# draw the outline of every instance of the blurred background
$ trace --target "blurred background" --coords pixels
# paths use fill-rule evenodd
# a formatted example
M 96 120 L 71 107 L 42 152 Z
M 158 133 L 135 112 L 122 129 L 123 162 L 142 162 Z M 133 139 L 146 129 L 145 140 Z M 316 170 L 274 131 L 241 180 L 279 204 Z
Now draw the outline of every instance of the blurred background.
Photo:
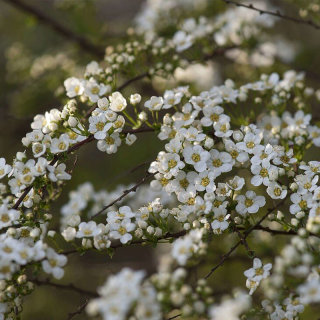
M 9 163 L 17 151 L 22 151 L 21 138 L 29 131 L 31 119 L 38 113 L 43 113 L 48 109 L 61 107 L 66 100 L 63 85 L 63 81 L 70 76 L 82 75 L 86 64 L 93 60 L 100 61 L 96 54 L 82 48 L 69 37 L 57 30 L 57 24 L 61 25 L 73 35 L 103 48 L 126 40 L 128 28 L 132 26 L 132 21 L 143 4 L 143 0 L 32 0 L 17 1 L 0 0 L 0 157 L 5 157 Z M 155 159 L 161 144 L 151 133 L 139 138 L 133 150 L 123 145 L 116 154 L 109 156 L 98 151 L 94 144 L 90 144 L 80 150 L 72 181 L 68 182 L 64 192 L 52 208 L 52 215 L 59 215 L 60 207 L 68 201 L 68 192 L 84 182 L 91 181 L 96 190 L 105 189 L 111 191 L 119 184 L 127 184 L 140 180 L 147 168 L 144 164 L 132 173 L 131 168 Z M 236 64 L 229 60 L 223 62 L 215 61 L 211 76 L 206 79 L 205 86 L 210 87 L 229 77 L 241 83 L 247 78 L 257 77 L 262 72 L 277 71 L 281 72 L 289 68 L 306 71 L 308 83 L 316 88 L 320 88 L 320 58 L 318 53 L 320 48 L 319 31 L 288 22 L 279 21 L 276 28 L 270 29 L 273 36 L 288 39 L 288 45 L 284 44 L 279 54 L 286 56 L 291 51 L 285 46 L 294 46 L 296 54 L 285 62 L 277 62 L 272 66 L 260 66 L 252 69 L 245 65 Z M 137 269 L 144 269 L 150 272 L 156 270 L 157 262 L 153 248 L 137 247 L 127 249 L 122 247 L 111 260 L 107 255 L 91 253 L 81 257 L 70 256 L 63 283 L 71 282 L 92 291 L 99 285 L 103 283 L 108 273 L 118 271 L 125 265 Z M 48 320 L 67 319 L 69 313 L 75 311 L 85 298 L 77 293 L 42 286 L 27 298 L 22 315 L 23 320 L 39 319 Z M 250 265 L 240 250 L 233 262 L 217 272 L 212 282 L 215 288 L 226 291 L 232 286 L 232 281 L 237 278 L 240 270 Z M 303 7 L 315 19 L 319 17 L 306 5 L 306 1 L 293 1 L 273 1 L 282 11 L 292 15 L 304 15 Z M 49 23 L 41 21 L 34 16 L 39 12 L 53 20 Z M 125 89 L 128 94 L 142 91 L 137 82 L 136 88 Z M 213 247 L 217 256 L 224 249 Z M 74 318 L 81 320 L 88 318 L 83 314 Z M 310 312 L 305 319 L 315 319 Z M 320 109 L 314 111 L 320 118 Z M 265 252 L 266 257 L 271 253 Z

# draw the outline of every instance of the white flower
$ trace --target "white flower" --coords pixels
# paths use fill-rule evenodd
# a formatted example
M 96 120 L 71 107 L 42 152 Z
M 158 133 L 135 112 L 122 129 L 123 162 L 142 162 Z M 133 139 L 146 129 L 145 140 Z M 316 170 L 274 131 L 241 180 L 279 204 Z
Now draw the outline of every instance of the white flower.
M 203 126 L 211 126 L 219 121 L 222 116 L 223 118 L 223 113 L 224 109 L 222 107 L 218 106 L 205 106 L 203 109 L 204 117 L 201 118 L 201 122 Z
M 179 265 L 185 265 L 190 257 L 194 254 L 196 254 L 198 250 L 201 243 L 202 236 L 203 234 L 202 230 L 196 229 L 192 230 L 188 233 L 188 234 L 181 238 L 177 239 L 173 242 L 172 249 L 171 253 L 173 258 L 177 261 Z
M 110 237 L 114 239 L 120 239 L 121 243 L 125 244 L 131 240 L 133 236 L 129 233 L 135 230 L 136 226 L 134 223 L 132 223 L 130 219 L 124 219 L 120 222 L 117 222 L 111 223 L 110 228 Z
M 108 217 L 107 218 L 107 222 L 110 223 L 120 222 L 120 221 L 125 219 L 129 220 L 134 217 L 135 217 L 135 213 L 133 212 L 129 206 L 123 206 L 119 208 L 118 211 L 110 211 L 107 213 Z
M 104 114 L 102 113 L 101 113 L 96 116 L 91 116 L 89 119 L 89 132 L 93 134 L 95 139 L 103 139 L 106 137 L 108 130 L 112 127 L 112 123 L 108 122 Z
M 102 98 L 97 101 L 97 103 L 99 111 L 104 112 L 110 110 L 108 109 L 109 105 L 109 100 L 105 97 Z
M 55 154 L 56 153 L 64 152 L 68 150 L 69 146 L 69 138 L 67 134 L 63 134 L 58 138 L 56 138 L 52 139 L 50 149 L 51 152 Z
M 267 192 L 272 199 L 283 199 L 285 198 L 287 194 L 287 190 L 285 189 L 276 182 L 272 182 L 274 181 L 270 182 L 268 188 L 267 187 Z
M 163 98 L 161 97 L 152 96 L 151 99 L 146 101 L 144 105 L 147 108 L 152 111 L 158 111 L 162 108 L 163 104 Z
M 69 180 L 71 179 L 71 175 L 66 172 L 65 173 L 66 167 L 67 166 L 63 163 L 60 163 L 62 164 L 58 164 L 55 168 L 55 166 L 48 165 L 47 167 L 49 171 L 49 179 L 54 182 L 56 182 L 59 180 Z
M 230 130 L 230 117 L 223 115 L 222 115 L 219 120 L 219 121 L 214 124 L 214 135 L 218 137 L 226 138 L 231 136 L 233 132 L 233 130 Z
M 244 141 L 239 142 L 236 144 L 239 149 L 247 152 L 250 154 L 256 153 L 258 148 L 264 148 L 260 145 L 261 139 L 261 135 L 255 134 L 251 132 L 247 132 L 243 140 Z
M 207 169 L 207 165 L 206 163 L 210 156 L 209 152 L 203 149 L 200 145 L 197 145 L 192 147 L 190 146 L 184 149 L 183 154 L 186 163 L 193 165 L 196 171 L 201 172 Z
M 105 152 L 109 154 L 116 153 L 118 148 L 121 144 L 121 140 L 119 136 L 119 133 L 115 132 L 110 135 L 108 133 L 105 138 L 106 139 L 100 140 L 97 143 L 97 147 L 100 151 Z
M 215 191 L 216 187 L 214 182 L 215 176 L 214 172 L 206 170 L 198 174 L 197 179 L 196 177 L 194 181 L 195 183 L 195 187 L 197 191 L 205 191 L 210 193 L 214 191 Z
M 193 127 L 189 127 L 188 129 L 184 128 L 179 129 L 176 137 L 181 139 L 181 140 L 185 139 L 192 142 L 195 141 L 199 142 L 202 141 L 206 138 L 206 135 L 200 132 L 199 131 L 197 128 Z
M 301 195 L 297 193 L 293 193 L 290 197 L 291 200 L 293 204 L 291 205 L 290 206 L 290 212 L 291 214 L 295 214 L 301 211 L 305 211 L 309 208 L 311 208 L 313 203 L 312 198 L 312 194 L 310 193 L 306 193 L 308 194 Z
M 181 169 L 185 167 L 185 163 L 184 162 L 180 160 L 180 156 L 178 154 L 174 153 L 166 153 L 161 159 L 160 164 L 161 168 L 160 172 L 165 173 L 165 177 L 167 177 L 167 174 L 169 179 L 171 176 L 176 176 L 179 172 Z
M 130 97 L 130 102 L 132 105 L 136 105 L 136 104 L 140 103 L 141 99 L 141 95 L 136 93 L 137 94 L 132 94 Z
M 45 174 L 48 163 L 48 162 L 45 158 L 41 157 L 39 157 L 36 164 L 35 163 L 34 169 L 33 171 L 35 176 L 40 176 Z
M 69 78 L 64 81 L 64 85 L 67 92 L 67 96 L 70 98 L 73 98 L 79 95 L 82 95 L 84 91 L 83 81 L 78 79 L 79 78 L 72 77 L 70 78 Z
M 209 169 L 213 171 L 216 177 L 217 177 L 222 174 L 222 173 L 231 171 L 233 166 L 234 161 L 229 153 L 225 152 L 219 152 L 218 150 L 214 149 L 210 151 L 210 158 L 207 163 L 208 163 L 208 165 Z
M 238 202 L 236 209 L 241 215 L 244 215 L 248 213 L 254 213 L 258 212 L 259 208 L 264 206 L 266 202 L 264 197 L 262 196 L 257 196 L 255 192 L 253 191 L 247 191 L 245 195 L 238 195 L 236 199 Z
M 240 150 L 233 141 L 228 139 L 224 139 L 225 148 L 227 152 L 231 155 L 232 159 L 233 159 L 241 163 L 242 163 L 246 162 L 249 158 L 248 153 Z
M 315 146 L 320 147 L 320 128 L 316 126 L 308 126 L 308 134 L 309 134 L 308 138 L 312 140 L 312 142 Z
M 275 153 L 275 156 L 273 160 L 273 163 L 277 165 L 281 165 L 281 164 L 286 167 L 294 163 L 298 160 L 293 157 L 293 149 L 291 149 L 287 152 L 283 151 L 285 150 L 280 150 Z
M 194 245 L 192 239 L 189 237 L 185 237 L 176 240 L 173 242 L 172 253 L 172 257 L 177 261 L 179 265 L 184 265 L 188 262 L 187 261 L 192 255 L 194 249 Z
M 246 281 L 246 286 L 249 290 L 250 288 L 249 295 L 252 295 L 258 287 L 260 282 L 256 280 L 253 278 L 248 278 Z
M 67 261 L 67 257 L 64 255 L 60 255 L 56 253 L 53 249 L 49 248 L 48 247 L 46 255 L 46 259 L 42 263 L 42 267 L 45 272 L 49 274 L 52 274 L 56 279 L 60 279 L 62 278 L 64 274 L 64 270 L 61 268 L 66 265 Z
M 20 217 L 20 211 L 12 209 L 8 209 L 7 205 L 6 204 L 2 204 L 0 207 L 0 230 L 5 227 L 7 227 L 13 225 Z
M 261 161 L 265 162 L 263 163 L 270 162 L 273 158 L 275 154 L 274 150 L 271 144 L 267 144 L 264 148 L 265 149 L 260 148 L 256 149 L 253 154 L 255 155 L 250 159 L 252 165 L 259 165 L 263 162 Z
M 214 215 L 214 219 L 211 225 L 212 228 L 214 233 L 219 234 L 220 234 L 225 230 L 228 228 L 229 224 L 227 220 L 228 220 L 230 216 L 231 215 L 227 214 L 227 211 L 225 207 L 218 207 L 220 208 L 215 208 L 213 209 Z
M 42 156 L 46 151 L 46 145 L 42 143 L 37 142 L 32 144 L 32 151 L 35 158 Z M 0 171 L 1 173 L 1 168 Z
M 266 161 L 262 161 L 260 164 L 251 166 L 251 171 L 254 176 L 251 179 L 251 183 L 255 186 L 259 186 L 262 184 L 266 186 L 268 186 L 270 182 L 270 180 L 274 180 L 276 179 L 278 175 L 278 168 L 270 164 L 270 162 Z
M 250 287 L 250 293 L 251 295 L 258 285 L 261 280 L 265 279 L 270 275 L 270 271 L 272 267 L 272 265 L 273 264 L 269 263 L 265 265 L 264 266 L 259 258 L 254 258 L 253 263 L 253 267 L 245 271 L 244 274 L 248 279 L 249 281 L 253 281 L 253 282 L 253 283 L 249 282 Z M 257 282 L 258 284 L 254 283 L 254 282 Z
M 245 183 L 245 182 L 244 178 L 238 177 L 240 176 L 235 176 L 235 177 L 227 182 L 228 186 L 232 189 L 236 191 L 237 191 L 241 190 Z
M 68 242 L 73 241 L 75 239 L 76 235 L 76 233 L 77 233 L 75 228 L 71 227 L 67 227 L 67 228 L 63 230 L 61 234 L 62 234 L 63 238 Z
M 118 115 L 114 122 L 113 123 L 113 127 L 115 128 L 114 133 L 121 132 L 125 124 L 125 119 L 122 115 Z
M 119 112 L 123 111 L 126 107 L 127 106 L 127 102 L 126 100 L 120 92 L 113 92 L 111 96 L 109 97 L 110 105 L 110 109 L 115 112 Z
M 102 83 L 101 84 L 97 83 L 95 79 L 94 78 L 90 78 L 87 82 L 86 80 L 84 85 L 85 87 L 84 93 L 90 100 L 92 102 L 97 102 L 100 97 L 107 93 L 111 90 L 111 87 L 109 85 L 107 86 Z
M 312 192 L 317 188 L 317 184 L 319 177 L 318 175 L 314 176 L 305 174 L 306 175 L 297 175 L 295 179 L 295 181 L 298 185 L 298 190 L 297 192 L 301 194 L 305 194 L 308 192 Z
M 137 139 L 137 136 L 133 134 L 128 133 L 125 140 L 127 145 L 131 146 Z
M 303 170 L 305 170 L 305 174 L 311 176 L 315 175 L 316 174 L 320 174 L 320 162 L 318 161 L 310 161 L 309 160 L 308 165 L 300 165 L 299 168 Z
M 0 179 L 7 175 L 11 170 L 12 169 L 10 165 L 6 164 L 6 162 L 5 158 L 0 158 Z
M 182 93 L 178 92 L 177 93 L 171 90 L 166 90 L 164 94 L 164 101 L 163 109 L 168 109 L 175 105 L 176 105 L 180 102 L 183 95 Z
M 197 172 L 191 171 L 187 173 L 186 172 L 181 170 L 175 178 L 173 181 L 172 179 L 169 187 L 168 187 L 170 191 L 173 191 L 177 193 L 183 191 L 195 191 L 195 187 L 194 182 L 197 176 Z
M 312 278 L 308 280 L 303 284 L 298 287 L 297 290 L 300 296 L 301 303 L 306 304 L 314 303 L 318 303 L 320 300 L 320 281 L 318 277 L 312 277 Z
M 92 61 L 88 64 L 87 64 L 85 72 L 85 76 L 95 75 L 99 75 L 103 70 L 100 67 L 98 63 L 99 62 L 93 61 Z
M 101 233 L 101 229 L 97 227 L 96 223 L 94 221 L 90 221 L 88 222 L 81 222 L 78 227 L 79 229 L 76 235 L 77 238 L 92 237 L 99 235 Z
M 193 42 L 193 37 L 190 35 L 186 34 L 186 32 L 180 30 L 176 32 L 172 40 L 173 44 L 176 48 L 177 53 L 178 52 L 181 52 L 187 49 L 192 46 Z

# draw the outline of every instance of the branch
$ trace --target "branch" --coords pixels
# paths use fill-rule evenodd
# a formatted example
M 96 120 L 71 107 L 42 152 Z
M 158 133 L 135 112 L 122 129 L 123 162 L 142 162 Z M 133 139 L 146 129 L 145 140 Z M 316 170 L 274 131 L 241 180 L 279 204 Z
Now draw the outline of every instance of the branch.
M 150 76 L 148 72 L 145 72 L 132 78 L 128 80 L 121 85 L 117 88 L 117 91 L 121 91 L 122 90 L 129 85 L 134 82 Z
M 33 279 L 32 282 L 39 286 L 49 286 L 54 287 L 60 289 L 73 291 L 79 293 L 79 294 L 94 297 L 98 297 L 98 294 L 95 292 L 89 291 L 78 287 L 71 283 L 69 284 L 61 284 L 50 282 L 49 279 L 47 279 L 43 281 L 37 279 Z
M 230 219 L 233 223 L 233 228 L 234 230 L 237 234 L 242 244 L 243 245 L 250 256 L 254 255 L 254 251 L 250 249 L 250 248 L 244 236 L 240 231 L 240 230 L 237 226 L 233 219 L 232 218 Z
M 96 218 L 98 216 L 106 210 L 111 207 L 116 203 L 120 201 L 127 195 L 132 192 L 135 192 L 138 188 L 141 185 L 150 177 L 155 175 L 155 173 L 149 174 L 151 173 L 147 173 L 140 181 L 131 188 L 123 191 L 122 195 L 120 196 L 110 203 L 102 208 L 102 209 L 92 216 L 92 219 Z
M 81 314 L 85 309 L 89 302 L 88 298 L 83 304 L 79 306 L 77 310 L 74 312 L 69 313 L 68 316 L 67 320 L 71 320 L 72 319 L 77 315 Z
M 256 7 L 252 4 L 244 4 L 237 1 L 229 0 L 220 0 L 228 4 L 232 4 L 238 7 L 241 7 L 249 9 L 258 12 L 260 15 L 265 14 L 278 17 L 279 18 L 290 21 L 295 23 L 302 24 L 312 27 L 318 30 L 320 30 L 320 25 L 314 22 L 313 20 L 309 19 L 307 20 L 294 17 L 283 14 L 278 10 L 276 11 L 264 10 Z
M 63 26 L 48 15 L 44 13 L 24 2 L 20 0 L 2 0 L 29 14 L 33 16 L 40 22 L 48 26 L 62 36 L 74 42 L 81 48 L 91 54 L 96 56 L 100 58 L 104 58 L 104 48 L 95 45 L 89 41 L 85 38 L 77 34 Z
M 140 240 L 131 241 L 131 242 L 127 244 L 123 244 L 120 242 L 111 244 L 110 248 L 115 249 L 116 249 L 130 245 L 141 245 L 150 243 L 154 243 L 150 240 L 146 239 L 138 239 Z M 180 231 L 175 233 L 171 233 L 169 232 L 157 238 L 157 240 L 163 240 L 170 239 L 170 240 L 179 238 L 185 235 L 186 235 L 187 231 L 186 230 L 182 230 Z M 80 252 L 79 251 L 75 249 L 72 249 L 72 250 L 61 252 L 58 254 L 68 255 L 76 253 Z

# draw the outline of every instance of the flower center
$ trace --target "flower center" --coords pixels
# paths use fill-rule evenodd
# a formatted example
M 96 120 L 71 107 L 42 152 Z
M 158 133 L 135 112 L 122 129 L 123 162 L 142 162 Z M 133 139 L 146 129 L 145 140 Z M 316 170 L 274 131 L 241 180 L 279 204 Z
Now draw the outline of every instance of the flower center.
M 6 213 L 5 213 L 1 215 L 1 221 L 5 223 L 9 222 L 10 220 L 10 218 L 8 214 Z
M 253 204 L 253 200 L 252 199 L 248 199 L 248 197 L 245 201 L 245 206 L 247 207 L 251 207 Z
M 222 166 L 222 161 L 219 159 L 214 159 L 212 162 L 212 163 L 214 167 L 218 167 Z
M 168 166 L 169 168 L 173 168 L 176 167 L 177 163 L 177 161 L 173 159 L 170 159 L 168 162 Z
M 260 171 L 260 176 L 263 177 L 263 178 L 268 176 L 268 170 L 266 168 L 262 168 Z
M 251 149 L 255 147 L 255 143 L 252 141 L 250 141 L 246 143 L 247 148 Z
M 182 188 L 186 189 L 189 185 L 189 181 L 185 178 L 181 180 L 180 179 L 179 183 Z
M 104 128 L 105 124 L 103 122 L 99 122 L 96 124 L 96 128 L 98 131 L 102 131 Z
M 204 177 L 201 181 L 201 185 L 205 187 L 209 185 L 210 181 L 211 180 L 207 177 Z
M 193 153 L 191 157 L 194 162 L 199 162 L 201 158 L 199 154 L 194 153 L 194 155 Z
M 282 190 L 278 187 L 277 186 L 274 190 L 274 195 L 279 196 L 281 195 Z
M 126 234 L 127 232 L 126 228 L 122 227 L 121 226 L 118 230 L 118 232 L 122 235 Z

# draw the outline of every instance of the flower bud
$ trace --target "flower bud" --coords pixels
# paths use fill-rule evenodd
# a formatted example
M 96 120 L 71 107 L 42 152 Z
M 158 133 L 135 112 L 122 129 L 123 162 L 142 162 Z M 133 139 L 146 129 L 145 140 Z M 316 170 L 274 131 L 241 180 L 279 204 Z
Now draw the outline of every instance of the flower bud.
M 68 125 L 73 128 L 74 127 L 76 127 L 78 123 L 78 122 L 77 118 L 76 118 L 72 116 L 70 117 L 69 117 L 68 121 Z

